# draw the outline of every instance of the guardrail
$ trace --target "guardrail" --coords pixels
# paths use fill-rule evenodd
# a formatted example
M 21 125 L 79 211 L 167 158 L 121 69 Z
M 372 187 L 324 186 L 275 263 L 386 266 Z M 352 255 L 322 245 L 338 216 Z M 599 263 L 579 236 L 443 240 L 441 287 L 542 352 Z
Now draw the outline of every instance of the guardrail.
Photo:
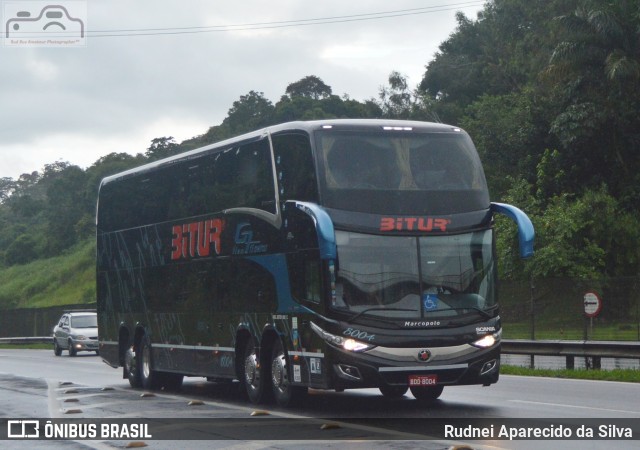
M 575 357 L 584 357 L 589 359 L 590 363 L 587 367 L 595 369 L 600 369 L 601 365 L 601 358 L 623 358 L 640 359 L 640 342 L 624 341 L 583 341 L 561 340 L 501 340 L 501 352 L 507 354 L 534 355 L 557 356 L 565 356 L 567 369 L 574 369 L 575 365 Z
M 53 344 L 53 340 L 52 336 L 45 336 L 43 337 L 18 337 L 0 338 L 0 344 L 23 344 L 42 343 L 49 344 L 49 343 Z

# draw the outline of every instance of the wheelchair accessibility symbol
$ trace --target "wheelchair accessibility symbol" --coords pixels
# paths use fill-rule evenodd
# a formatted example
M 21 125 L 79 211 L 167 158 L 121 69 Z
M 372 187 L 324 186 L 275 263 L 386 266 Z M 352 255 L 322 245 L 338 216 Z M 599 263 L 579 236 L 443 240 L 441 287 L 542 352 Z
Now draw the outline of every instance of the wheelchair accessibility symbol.
M 430 311 L 437 310 L 438 308 L 439 297 L 435 294 L 424 294 L 423 297 L 423 306 L 425 311 Z
M 71 46 L 84 45 L 86 36 L 85 21 L 82 17 L 86 16 L 86 3 L 73 1 L 65 4 L 51 4 L 39 1 L 25 2 L 4 2 L 4 15 L 5 23 L 4 32 L 4 46 Z

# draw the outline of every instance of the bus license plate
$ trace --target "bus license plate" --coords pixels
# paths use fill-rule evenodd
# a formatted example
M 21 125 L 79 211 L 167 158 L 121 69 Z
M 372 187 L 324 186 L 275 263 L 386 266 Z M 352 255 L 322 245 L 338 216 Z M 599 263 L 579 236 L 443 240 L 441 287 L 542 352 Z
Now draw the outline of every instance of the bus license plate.
M 437 385 L 437 374 L 431 375 L 409 375 L 408 382 L 409 386 L 433 386 Z

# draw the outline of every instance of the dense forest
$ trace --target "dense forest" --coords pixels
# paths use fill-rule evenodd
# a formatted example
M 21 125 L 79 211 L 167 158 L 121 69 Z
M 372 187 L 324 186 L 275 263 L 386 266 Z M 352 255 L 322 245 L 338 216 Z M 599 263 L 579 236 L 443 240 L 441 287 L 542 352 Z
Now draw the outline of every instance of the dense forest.
M 85 246 L 94 237 L 94 215 L 98 184 L 104 176 L 265 126 L 288 121 L 327 118 L 393 118 L 438 121 L 459 126 L 471 133 L 483 161 L 493 200 L 513 203 L 528 213 L 537 229 L 536 257 L 523 264 L 515 254 L 515 231 L 508 221 L 497 221 L 502 278 L 565 276 L 581 280 L 640 275 L 640 66 L 640 2 L 633 0 L 494 0 L 474 19 L 458 14 L 456 31 L 440 45 L 437 55 L 415 55 L 426 63 L 424 77 L 412 88 L 403 74 L 393 71 L 384 85 L 365 102 L 333 94 L 332 88 L 314 74 L 292 83 L 275 103 L 254 90 L 234 101 L 225 119 L 199 136 L 179 143 L 169 136 L 154 138 L 148 148 L 135 155 L 117 151 L 102 157 L 85 170 L 65 160 L 53 162 L 39 170 L 13 178 L 0 178 L 0 271 L 42 259 L 56 257 Z

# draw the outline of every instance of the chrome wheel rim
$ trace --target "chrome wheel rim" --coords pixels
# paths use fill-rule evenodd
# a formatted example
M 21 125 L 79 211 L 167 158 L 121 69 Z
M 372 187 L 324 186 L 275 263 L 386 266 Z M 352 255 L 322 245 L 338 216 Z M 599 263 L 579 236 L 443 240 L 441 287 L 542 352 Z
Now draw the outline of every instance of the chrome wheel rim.
M 244 368 L 245 368 L 244 375 L 247 386 L 250 386 L 253 390 L 258 386 L 259 378 L 259 373 L 256 356 L 255 352 L 254 352 L 246 356 Z
M 143 347 L 142 362 L 142 368 L 144 379 L 149 378 L 150 372 L 150 366 L 149 362 L 150 356 L 150 349 L 148 345 L 144 345 Z
M 286 390 L 288 384 L 288 380 L 286 368 L 286 362 L 284 354 L 279 354 L 272 360 L 272 382 L 274 387 L 280 391 Z

